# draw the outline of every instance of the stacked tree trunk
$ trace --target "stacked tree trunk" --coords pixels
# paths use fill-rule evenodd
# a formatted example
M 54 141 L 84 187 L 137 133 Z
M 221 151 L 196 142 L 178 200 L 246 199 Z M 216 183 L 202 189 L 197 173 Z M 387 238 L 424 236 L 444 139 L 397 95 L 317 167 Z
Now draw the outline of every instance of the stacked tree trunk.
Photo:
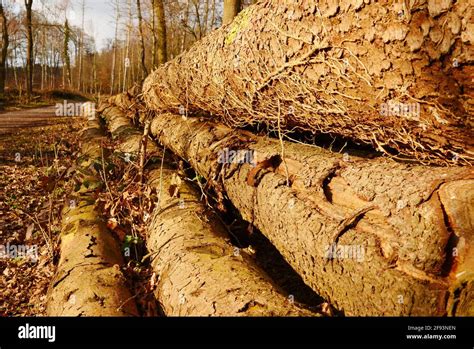
M 468 0 L 452 1 L 416 1 L 406 2 L 347 0 L 332 1 L 282 0 L 263 0 L 245 10 L 230 24 L 211 33 L 185 53 L 157 69 L 146 79 L 143 89 L 146 106 L 157 111 L 191 114 L 205 110 L 231 126 L 263 123 L 274 129 L 307 130 L 316 133 L 328 133 L 371 144 L 379 151 L 413 157 L 426 162 L 438 164 L 472 164 L 474 159 L 473 114 L 474 106 L 472 77 L 474 70 L 472 8 Z
M 185 53 L 155 70 L 145 81 L 141 94 L 137 90 L 110 98 L 110 102 L 120 107 L 136 122 L 144 123 L 151 111 L 155 111 L 150 131 L 161 144 L 189 163 L 216 193 L 222 209 L 228 199 L 246 220 L 261 231 L 310 287 L 338 308 L 351 315 L 474 315 L 474 206 L 473 89 L 472 10 L 467 0 L 451 1 L 380 2 L 344 0 L 337 1 L 263 0 L 243 11 L 232 23 L 210 34 Z M 326 133 L 373 145 L 375 149 L 397 158 L 409 156 L 422 162 L 411 164 L 381 157 L 364 157 L 352 149 L 343 155 L 318 147 L 284 141 L 281 134 L 290 130 Z M 278 133 L 279 139 L 259 136 L 234 128 L 262 123 Z M 187 220 L 185 212 L 175 219 Z
M 167 155 L 160 152 L 153 142 L 148 142 L 146 153 L 150 156 L 156 156 L 162 159 L 161 164 L 158 168 L 147 168 L 147 184 L 158 192 L 158 201 L 148 225 L 147 245 L 153 268 L 159 280 L 155 294 L 166 316 L 313 316 L 318 315 L 296 305 L 292 300 L 284 296 L 278 288 L 254 262 L 245 250 L 236 247 L 231 244 L 228 231 L 222 221 L 200 201 L 201 194 L 179 174 Z M 142 134 L 131 122 L 117 106 L 102 104 L 101 114 L 112 137 L 119 140 L 118 151 L 138 155 L 142 141 Z
M 352 315 L 464 315 L 474 313 L 474 262 L 472 249 L 474 228 L 472 224 L 474 192 L 474 171 L 468 167 L 441 168 L 402 164 L 381 158 L 370 160 L 351 155 L 345 156 L 319 148 L 279 141 L 232 129 L 215 123 L 168 113 L 154 116 L 150 131 L 165 146 L 184 159 L 218 191 L 227 196 L 246 220 L 255 225 L 277 248 L 308 285 L 339 308 Z M 131 110 L 130 116 L 139 115 L 140 103 L 129 94 L 123 94 L 111 99 L 123 108 Z M 252 163 L 234 161 L 222 163 L 222 151 L 252 154 Z
M 103 181 L 100 173 L 106 165 L 107 152 L 101 147 L 105 137 L 98 120 L 91 120 L 82 133 L 82 141 L 81 154 L 77 161 L 77 169 L 74 179 L 77 189 L 67 201 L 62 213 L 63 218 L 60 239 L 60 257 L 56 274 L 52 281 L 48 294 L 47 312 L 48 316 L 136 316 L 138 313 L 134 299 L 127 287 L 125 278 L 121 271 L 123 260 L 119 243 L 107 228 L 96 208 L 95 201 L 95 193 L 103 187 Z

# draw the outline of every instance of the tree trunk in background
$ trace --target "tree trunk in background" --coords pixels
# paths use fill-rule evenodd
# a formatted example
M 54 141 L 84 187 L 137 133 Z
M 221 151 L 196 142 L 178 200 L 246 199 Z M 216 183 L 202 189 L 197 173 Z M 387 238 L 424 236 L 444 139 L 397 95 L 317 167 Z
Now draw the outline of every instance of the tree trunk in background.
M 124 48 L 122 47 L 121 46 L 119 50 L 118 48 L 118 62 L 119 62 L 118 66 L 117 83 L 117 90 L 120 91 L 122 86 L 122 74 L 124 65 L 125 57 Z
M 211 0 L 205 0 L 204 14 L 203 23 L 204 32 L 202 33 L 206 36 L 209 30 L 208 24 L 209 18 L 210 3 L 208 2 Z
M 154 10 L 157 22 L 156 34 L 157 38 L 157 61 L 158 65 L 164 64 L 167 60 L 167 43 L 166 26 L 166 22 L 164 5 L 163 0 L 155 0 L 154 6 L 155 4 Z
M 132 4 L 131 0 L 128 0 L 129 12 L 129 19 L 127 27 L 127 38 L 126 43 L 124 61 L 123 59 L 124 73 L 122 91 L 123 92 L 124 92 L 128 89 L 127 84 L 128 86 L 128 72 L 131 67 L 130 50 L 131 35 L 132 27 Z
M 211 32 L 214 28 L 215 21 L 216 7 L 216 0 L 213 0 L 212 7 L 211 24 L 210 26 L 210 30 Z
M 81 6 L 82 12 L 81 30 L 79 48 L 79 63 L 78 84 L 78 90 L 81 91 L 83 90 L 83 70 L 84 40 L 84 26 L 85 4 L 85 0 L 82 0 Z
M 71 78 L 71 69 L 69 52 L 69 48 L 70 34 L 71 34 L 70 29 L 68 22 L 66 18 L 64 25 L 64 33 L 63 56 L 63 89 L 70 88 L 72 83 Z M 67 82 L 67 86 L 66 88 L 66 84 Z
M 152 40 L 152 54 L 151 52 L 152 60 L 152 65 L 151 70 L 154 70 L 156 66 L 156 52 L 157 48 L 156 27 L 156 15 L 154 10 L 155 6 L 155 1 L 157 0 L 153 0 L 151 1 L 152 7 L 151 15 L 150 13 L 151 18 L 151 22 Z
M 47 79 L 47 70 L 46 49 L 46 32 L 45 28 L 42 28 L 41 33 L 41 90 L 44 90 Z
M 138 53 L 140 49 L 139 46 L 139 42 L 133 41 L 132 41 L 130 49 L 130 63 L 131 61 L 130 72 L 129 83 L 132 84 L 135 80 L 136 82 L 137 71 L 140 71 L 141 67 L 139 64 L 135 64 L 133 63 L 139 60 Z M 141 72 L 140 74 L 137 75 L 141 75 Z
M 241 0 L 224 0 L 223 24 L 224 25 L 231 23 L 240 11 L 241 9 Z
M 115 4 L 115 29 L 113 45 L 113 55 L 112 60 L 111 75 L 110 94 L 113 94 L 115 90 L 115 72 L 116 68 L 117 52 L 117 48 L 118 42 L 117 44 L 118 34 L 119 25 L 120 13 L 120 5 L 118 1 L 116 1 Z
M 48 62 L 47 51 L 48 53 L 47 46 L 46 38 L 47 34 L 47 30 L 46 26 L 42 26 L 41 29 L 41 84 L 41 90 L 43 91 L 45 90 L 48 83 L 48 66 Z M 45 11 L 45 4 L 43 1 L 41 5 L 42 7 L 42 11 Z
M 145 78 L 148 74 L 147 67 L 146 69 L 145 45 L 145 41 L 143 29 L 143 25 L 140 0 L 135 1 L 137 5 L 138 21 L 138 27 L 140 35 L 140 50 L 141 72 L 141 78 L 140 80 Z
M 33 43 L 32 20 L 32 8 L 33 0 L 25 0 L 26 12 L 26 22 L 27 44 L 27 55 L 26 70 L 27 76 L 26 80 L 27 84 L 27 96 L 29 100 L 32 96 L 33 88 Z
M 14 71 L 15 85 L 19 91 L 20 96 L 22 91 L 22 86 L 21 79 L 19 79 L 17 71 L 17 68 L 15 64 L 12 64 L 13 66 Z M 16 45 L 13 49 L 13 61 L 16 62 L 17 62 L 18 58 Z
M 93 93 L 96 94 L 98 93 L 97 73 L 97 66 L 96 57 L 97 53 L 95 51 L 93 54 L 93 79 L 92 83 Z
M 184 52 L 186 48 L 187 29 L 188 25 L 189 17 L 189 12 L 190 0 L 186 0 L 186 7 L 184 13 L 184 17 L 182 25 L 183 25 L 183 35 L 180 48 L 180 52 Z
M 194 29 L 195 34 L 196 32 L 198 33 L 197 38 L 199 41 L 203 36 L 202 29 L 202 25 L 200 17 L 199 4 L 200 6 L 200 0 L 192 0 L 192 2 L 195 12 L 195 24 L 197 25 L 197 29 L 198 30 Z
M 1 50 L 0 55 L 0 97 L 3 95 L 5 87 L 6 71 L 6 66 L 8 49 L 9 43 L 8 24 L 5 12 L 2 4 L 0 4 L 0 15 L 2 34 Z
M 178 112 L 181 106 L 189 106 L 189 112 L 208 111 L 233 126 L 264 123 L 274 130 L 279 128 L 306 130 L 317 134 L 328 133 L 370 144 L 379 151 L 437 164 L 474 164 L 474 140 L 472 128 L 474 121 L 473 92 L 474 56 L 469 24 L 469 0 L 424 3 L 412 8 L 405 8 L 402 1 L 389 8 L 383 3 L 343 0 L 319 6 L 310 1 L 267 0 L 248 7 L 230 25 L 224 26 L 206 36 L 183 55 L 155 71 L 145 81 L 143 90 L 148 107 L 160 111 Z

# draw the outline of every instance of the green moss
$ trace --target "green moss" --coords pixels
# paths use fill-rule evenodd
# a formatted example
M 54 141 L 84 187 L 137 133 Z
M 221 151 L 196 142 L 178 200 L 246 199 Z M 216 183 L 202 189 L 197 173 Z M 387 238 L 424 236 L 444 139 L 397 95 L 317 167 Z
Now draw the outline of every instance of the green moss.
M 64 224 L 66 224 L 62 230 L 62 234 L 65 235 L 77 232 L 80 227 L 88 224 L 100 222 L 100 220 L 97 215 L 97 212 L 95 212 L 95 205 L 88 205 L 80 208 L 76 208 L 66 213 L 63 219 Z
M 250 12 L 248 7 L 247 9 L 243 10 L 234 20 L 232 23 L 232 28 L 231 26 L 230 30 L 225 39 L 225 44 L 227 45 L 232 44 L 236 37 L 238 33 L 242 30 L 247 27 L 250 22 Z

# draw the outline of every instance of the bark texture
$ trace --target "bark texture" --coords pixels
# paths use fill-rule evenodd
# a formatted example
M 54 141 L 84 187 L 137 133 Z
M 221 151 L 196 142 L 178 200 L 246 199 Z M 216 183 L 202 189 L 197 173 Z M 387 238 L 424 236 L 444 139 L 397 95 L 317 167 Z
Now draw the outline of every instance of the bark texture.
M 206 110 L 232 126 L 264 123 L 273 128 L 309 130 L 315 133 L 328 133 L 371 144 L 380 151 L 405 155 L 435 164 L 472 164 L 474 159 L 473 114 L 473 40 L 472 8 L 467 0 L 455 1 L 418 1 L 406 2 L 343 0 L 338 1 L 266 0 L 249 7 L 240 13 L 231 24 L 214 31 L 198 42 L 189 50 L 155 71 L 146 79 L 143 90 L 147 106 L 158 111 L 178 112 L 184 108 L 187 114 Z
M 165 168 L 152 171 L 149 175 L 149 184 L 158 189 L 162 186 L 159 204 L 155 209 L 150 225 L 147 243 L 148 249 L 154 255 L 153 266 L 159 277 L 157 296 L 166 314 L 173 316 L 314 316 L 317 315 L 299 307 L 282 294 L 265 274 L 254 262 L 244 249 L 238 249 L 230 243 L 227 230 L 217 216 L 206 208 L 200 200 L 200 193 L 188 183 L 177 177 L 174 169 Z
M 126 285 L 125 279 L 120 269 L 123 261 L 119 244 L 108 230 L 95 208 L 95 191 L 101 188 L 102 184 L 97 172 L 101 169 L 103 157 L 101 141 L 105 138 L 97 121 L 90 121 L 82 135 L 83 143 L 81 151 L 81 155 L 78 159 L 76 180 L 80 185 L 74 197 L 70 199 L 63 211 L 63 216 L 60 247 L 60 258 L 57 271 L 48 293 L 47 315 L 52 316 L 134 316 L 138 315 L 135 303 Z
M 151 125 L 151 131 L 163 145 L 190 163 L 194 169 L 219 191 L 224 192 L 244 217 L 262 231 L 292 266 L 314 290 L 350 315 L 472 315 L 474 298 L 472 291 L 474 279 L 473 242 L 474 174 L 472 168 L 457 167 L 449 168 L 416 166 L 398 163 L 381 158 L 372 160 L 332 153 L 324 149 L 284 142 L 285 158 L 281 158 L 280 142 L 196 119 L 183 119 L 180 115 L 167 114 L 155 116 Z M 219 152 L 226 148 L 254 153 L 254 164 L 235 162 L 221 163 Z
M 163 166 L 148 171 L 148 185 L 157 191 L 158 203 L 150 220 L 147 239 L 148 250 L 153 259 L 152 265 L 159 278 L 156 295 L 166 315 L 171 316 L 312 316 L 318 315 L 298 306 L 283 295 L 261 269 L 257 267 L 245 250 L 236 248 L 230 242 L 227 230 L 217 215 L 208 209 L 200 200 L 201 193 L 181 177 L 165 155 Z M 103 107 L 103 116 L 113 136 L 128 123 L 128 127 L 133 127 L 130 120 L 116 107 Z M 139 138 L 120 149 L 135 154 L 140 147 Z

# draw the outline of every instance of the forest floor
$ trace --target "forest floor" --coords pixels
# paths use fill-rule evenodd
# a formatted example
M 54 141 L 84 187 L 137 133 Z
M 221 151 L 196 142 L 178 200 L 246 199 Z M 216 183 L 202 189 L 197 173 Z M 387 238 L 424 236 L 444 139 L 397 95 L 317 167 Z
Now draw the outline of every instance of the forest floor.
M 57 117 L 52 106 L 47 108 L 22 110 L 0 114 L 0 316 L 28 316 L 44 314 L 47 288 L 54 272 L 57 255 L 57 239 L 60 229 L 60 211 L 69 189 L 68 179 L 71 174 L 79 143 L 78 132 L 82 126 L 81 118 Z

